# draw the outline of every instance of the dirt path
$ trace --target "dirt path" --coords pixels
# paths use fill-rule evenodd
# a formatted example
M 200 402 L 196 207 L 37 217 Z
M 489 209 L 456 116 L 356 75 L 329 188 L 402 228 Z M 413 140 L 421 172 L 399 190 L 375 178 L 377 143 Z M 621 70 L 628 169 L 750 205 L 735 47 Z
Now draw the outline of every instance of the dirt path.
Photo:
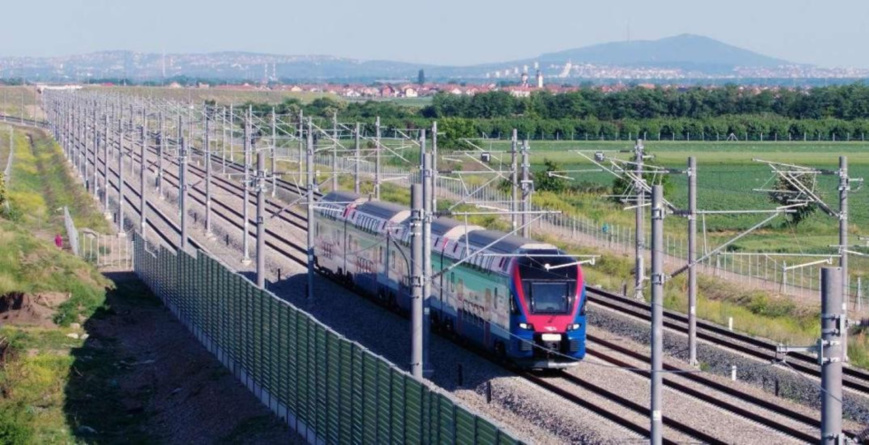
M 67 420 L 80 438 L 91 443 L 115 443 L 121 441 L 150 441 L 181 444 L 198 443 L 305 443 L 281 423 L 195 339 L 145 287 L 132 273 L 115 273 L 108 276 L 118 285 L 118 290 L 108 293 L 106 309 L 101 309 L 83 325 L 88 337 L 83 347 L 73 351 L 74 362 L 66 392 L 69 401 L 65 409 Z M 108 388 L 107 392 L 99 392 L 100 385 Z

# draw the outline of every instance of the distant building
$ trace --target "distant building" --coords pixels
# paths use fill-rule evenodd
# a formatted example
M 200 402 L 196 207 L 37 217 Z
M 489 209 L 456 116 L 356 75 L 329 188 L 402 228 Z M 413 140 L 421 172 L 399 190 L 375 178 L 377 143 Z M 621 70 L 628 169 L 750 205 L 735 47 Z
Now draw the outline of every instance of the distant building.
M 536 73 L 536 80 L 537 88 L 542 89 L 544 86 L 543 76 L 542 72 L 538 69 Z
M 387 84 L 380 87 L 380 96 L 383 97 L 396 97 L 397 93 L 395 89 L 390 85 Z

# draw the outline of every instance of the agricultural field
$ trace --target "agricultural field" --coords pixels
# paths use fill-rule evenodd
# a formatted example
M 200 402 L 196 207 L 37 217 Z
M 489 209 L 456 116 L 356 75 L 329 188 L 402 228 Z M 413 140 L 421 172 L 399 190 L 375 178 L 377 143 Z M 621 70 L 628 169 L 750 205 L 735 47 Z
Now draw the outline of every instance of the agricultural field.
M 327 98 L 341 102 L 365 102 L 371 100 L 379 102 L 395 102 L 404 106 L 419 108 L 431 103 L 431 97 L 415 98 L 347 98 L 334 94 L 323 92 L 319 93 L 263 90 L 251 89 L 189 88 L 150 87 L 138 86 L 132 86 L 128 87 L 116 86 L 111 87 L 89 86 L 88 89 L 104 91 L 109 90 L 113 93 L 126 94 L 135 96 L 201 103 L 208 101 L 214 101 L 219 105 L 254 103 L 261 104 L 278 104 L 288 99 L 298 99 L 303 103 L 307 104 L 319 98 Z
M 752 161 L 756 158 L 829 170 L 829 174 L 818 176 L 818 192 L 834 209 L 838 207 L 838 177 L 834 174 L 838 167 L 838 155 L 846 155 L 849 160 L 849 171 L 852 178 L 869 178 L 869 143 L 838 143 L 784 142 L 774 143 L 646 142 L 646 151 L 654 156 L 653 163 L 669 168 L 685 170 L 688 156 L 696 156 L 698 165 L 698 208 L 705 210 L 748 210 L 771 209 L 775 207 L 766 194 L 754 191 L 759 188 L 770 188 L 774 183 L 774 175 L 766 164 Z M 607 172 L 571 173 L 570 170 L 588 170 L 596 167 L 576 151 L 581 151 L 591 156 L 599 150 L 608 156 L 626 160 L 632 155 L 618 151 L 632 149 L 630 142 L 588 142 L 541 141 L 530 144 L 532 169 L 541 170 L 545 160 L 553 161 L 573 179 L 574 190 L 558 197 L 580 208 L 588 207 L 594 219 L 610 218 L 613 223 L 631 225 L 633 220 L 632 212 L 618 212 L 619 207 L 600 194 L 582 192 L 598 186 L 610 187 L 614 176 Z M 773 241 L 771 251 L 819 249 L 831 243 L 838 232 L 837 221 L 819 210 L 798 226 L 785 225 L 784 219 L 774 222 L 771 230 L 762 231 L 763 235 L 798 236 L 797 243 Z M 750 227 L 762 219 L 762 215 L 707 216 L 706 225 L 709 236 L 715 236 Z M 869 222 L 869 206 L 860 204 L 869 200 L 869 190 L 858 190 L 859 184 L 855 182 L 850 199 L 850 215 L 851 232 L 858 235 Z M 687 176 L 672 173 L 669 179 L 666 198 L 678 207 L 687 207 Z M 479 143 L 484 149 L 509 150 L 509 141 Z M 668 228 L 675 229 L 685 227 L 673 217 Z M 509 163 L 509 155 L 503 155 L 502 162 Z
M 23 117 L 29 119 L 42 119 L 44 116 L 38 102 L 38 95 L 35 87 L 29 86 L 6 86 L 0 85 L 0 115 L 8 115 L 16 117 Z

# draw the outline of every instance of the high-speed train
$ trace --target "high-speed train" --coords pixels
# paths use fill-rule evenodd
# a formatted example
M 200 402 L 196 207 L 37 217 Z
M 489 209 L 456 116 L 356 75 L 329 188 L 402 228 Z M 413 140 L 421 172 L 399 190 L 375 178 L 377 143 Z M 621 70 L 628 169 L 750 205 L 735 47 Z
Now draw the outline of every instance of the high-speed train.
M 462 223 L 448 218 L 436 218 L 431 225 L 433 281 L 429 298 L 432 329 L 465 339 L 523 368 L 564 368 L 575 364 L 585 356 L 586 322 L 586 297 L 582 269 L 575 260 L 550 244 Z M 318 207 L 315 223 L 315 262 L 319 270 L 399 310 L 409 311 L 411 306 L 409 280 L 410 268 L 410 209 L 397 204 L 373 200 L 350 192 L 333 192 L 324 196 Z M 451 268 L 455 264 L 468 257 L 467 261 Z

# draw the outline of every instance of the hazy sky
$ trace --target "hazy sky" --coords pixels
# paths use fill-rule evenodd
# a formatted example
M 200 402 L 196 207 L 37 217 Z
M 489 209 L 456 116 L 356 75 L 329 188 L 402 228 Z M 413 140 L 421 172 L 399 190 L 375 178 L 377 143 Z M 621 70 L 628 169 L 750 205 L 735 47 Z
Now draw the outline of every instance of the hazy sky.
M 391 0 L 262 0 L 258 1 L 200 0 L 50 0 L 6 1 L 0 7 L 0 56 L 61 55 L 120 49 L 153 52 L 203 52 L 235 50 L 289 54 L 325 54 L 366 59 L 386 59 L 439 64 L 472 64 L 531 57 L 541 53 L 618 40 L 635 39 L 654 39 L 684 33 L 705 35 L 738 46 L 791 61 L 821 65 L 869 67 L 869 0 L 732 0 L 711 2 L 707 0 L 549 0 L 518 1 L 444 0 L 437 1 Z

